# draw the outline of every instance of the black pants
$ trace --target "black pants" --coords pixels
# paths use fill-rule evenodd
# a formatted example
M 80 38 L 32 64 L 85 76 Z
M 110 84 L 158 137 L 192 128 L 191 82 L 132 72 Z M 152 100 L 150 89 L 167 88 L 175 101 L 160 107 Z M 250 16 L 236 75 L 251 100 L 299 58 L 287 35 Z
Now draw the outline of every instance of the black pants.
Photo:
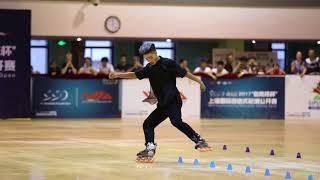
M 174 103 L 166 107 L 157 107 L 147 118 L 144 122 L 143 124 L 143 128 L 145 136 L 145 143 L 152 142 L 154 143 L 154 138 L 155 134 L 154 129 L 162 122 L 163 122 L 168 116 L 170 120 L 173 126 L 174 126 L 182 132 L 193 141 L 197 143 L 200 137 L 188 124 L 182 121 L 181 116 L 181 110 L 182 104 L 178 103 Z

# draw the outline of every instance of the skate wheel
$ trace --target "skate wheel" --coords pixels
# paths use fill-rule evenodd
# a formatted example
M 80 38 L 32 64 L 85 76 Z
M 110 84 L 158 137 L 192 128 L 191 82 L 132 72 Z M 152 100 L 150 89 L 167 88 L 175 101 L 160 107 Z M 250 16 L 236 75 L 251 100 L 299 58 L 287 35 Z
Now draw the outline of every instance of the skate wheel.
M 198 148 L 198 151 L 203 152 L 207 152 L 212 151 L 212 148 L 210 147 L 206 148 Z
M 136 162 L 139 163 L 153 163 L 154 162 L 154 158 L 146 157 L 148 158 L 141 157 L 137 157 Z

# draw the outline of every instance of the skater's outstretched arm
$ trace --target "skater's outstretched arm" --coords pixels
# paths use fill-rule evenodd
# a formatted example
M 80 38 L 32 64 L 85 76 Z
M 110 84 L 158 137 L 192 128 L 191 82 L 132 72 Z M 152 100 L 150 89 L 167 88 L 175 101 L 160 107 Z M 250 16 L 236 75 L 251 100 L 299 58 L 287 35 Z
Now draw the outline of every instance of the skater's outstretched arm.
M 206 89 L 206 86 L 204 84 L 200 79 L 189 72 L 187 72 L 186 76 L 184 76 L 200 84 L 200 88 L 203 93 Z
M 121 78 L 122 79 L 133 79 L 137 78 L 134 72 L 111 72 L 109 75 L 109 79 Z

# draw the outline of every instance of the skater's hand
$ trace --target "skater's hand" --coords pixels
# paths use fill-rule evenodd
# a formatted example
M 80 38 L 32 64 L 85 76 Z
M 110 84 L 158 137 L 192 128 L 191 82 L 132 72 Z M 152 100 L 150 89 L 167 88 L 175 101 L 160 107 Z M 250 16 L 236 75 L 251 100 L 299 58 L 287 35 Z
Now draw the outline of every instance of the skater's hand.
M 109 79 L 113 79 L 117 78 L 117 76 L 114 72 L 110 72 L 109 75 Z
M 206 89 L 206 87 L 202 81 L 200 84 L 200 88 L 201 92 L 204 92 Z

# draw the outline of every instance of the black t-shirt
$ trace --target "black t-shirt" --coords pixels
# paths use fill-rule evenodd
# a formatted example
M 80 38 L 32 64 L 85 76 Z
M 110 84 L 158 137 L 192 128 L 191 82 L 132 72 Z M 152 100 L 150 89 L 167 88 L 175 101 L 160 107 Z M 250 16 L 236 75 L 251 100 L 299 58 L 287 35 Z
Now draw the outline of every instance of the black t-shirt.
M 73 71 L 74 70 L 70 67 L 68 67 L 66 72 L 65 75 L 70 75 L 74 74 Z M 63 69 L 64 69 L 67 64 L 65 63 L 62 65 Z
M 156 64 L 152 65 L 150 63 L 141 70 L 134 72 L 138 79 L 149 78 L 150 83 L 154 93 L 157 98 L 158 102 L 158 107 L 165 107 L 173 103 L 182 103 L 181 97 L 179 92 L 176 86 L 176 77 L 184 77 L 187 73 L 187 71 L 179 66 L 174 60 L 169 59 L 160 57 Z
M 225 66 L 225 68 L 229 73 L 233 73 L 233 69 L 232 64 L 228 64 L 228 62 Z
M 49 75 L 60 75 L 61 71 L 60 68 L 57 67 L 55 68 L 50 67 L 49 70 Z

